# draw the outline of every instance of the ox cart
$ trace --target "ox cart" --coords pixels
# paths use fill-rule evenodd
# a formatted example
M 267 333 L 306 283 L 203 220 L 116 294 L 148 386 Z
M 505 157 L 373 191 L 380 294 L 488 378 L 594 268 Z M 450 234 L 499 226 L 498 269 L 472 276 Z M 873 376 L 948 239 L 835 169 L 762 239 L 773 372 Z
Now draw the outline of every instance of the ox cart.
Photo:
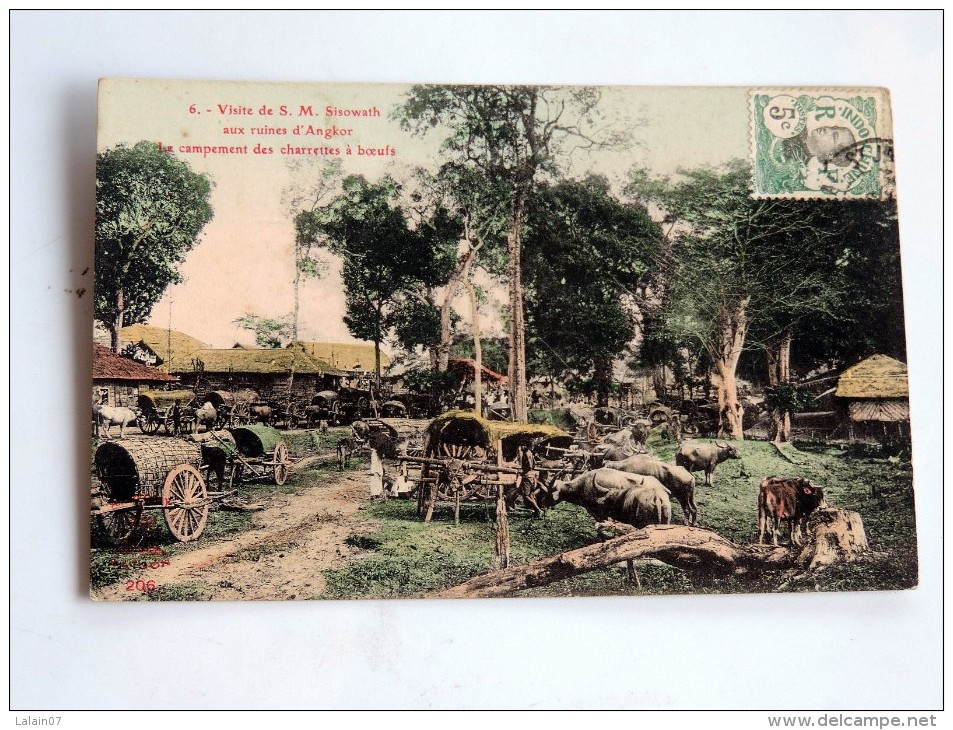
M 502 496 L 511 506 L 520 495 L 522 480 L 529 478 L 543 483 L 580 473 L 584 468 L 584 458 L 577 459 L 572 436 L 558 428 L 548 425 L 489 421 L 469 412 L 451 411 L 433 420 L 427 430 L 422 455 L 405 454 L 399 457 L 398 484 L 415 484 L 418 516 L 429 522 L 438 501 L 452 501 L 455 506 L 455 516 L 458 521 L 460 503 L 469 500 L 488 501 Z M 521 464 L 521 453 L 532 453 L 532 468 L 528 468 L 525 459 Z
M 137 403 L 140 415 L 137 420 L 137 425 L 144 434 L 155 434 L 163 427 L 166 434 L 173 435 L 193 432 L 196 421 L 194 403 L 195 394 L 190 390 L 181 389 L 168 391 L 146 390 L 140 392 Z
M 291 466 L 287 445 L 282 436 L 276 429 L 265 425 L 246 425 L 230 429 L 234 442 L 234 451 L 231 455 L 231 483 L 244 479 L 258 479 L 271 480 L 280 487 L 287 481 Z M 226 442 L 222 441 L 223 449 Z
M 217 428 L 229 428 L 248 424 L 252 421 L 251 409 L 254 404 L 258 403 L 260 399 L 258 393 L 250 389 L 243 389 L 236 391 L 227 391 L 223 390 L 211 391 L 201 398 L 202 402 L 210 402 L 216 409 L 218 416 Z
M 95 467 L 100 486 L 99 493 L 93 496 L 91 513 L 106 539 L 115 546 L 131 543 L 139 527 L 143 513 L 148 510 L 162 510 L 168 529 L 178 541 L 189 542 L 198 539 L 206 527 L 211 503 L 226 496 L 225 490 L 213 492 L 208 490 L 208 470 L 205 457 L 207 451 L 199 444 L 183 439 L 155 439 L 144 437 L 132 437 L 104 442 L 98 446 L 94 457 Z

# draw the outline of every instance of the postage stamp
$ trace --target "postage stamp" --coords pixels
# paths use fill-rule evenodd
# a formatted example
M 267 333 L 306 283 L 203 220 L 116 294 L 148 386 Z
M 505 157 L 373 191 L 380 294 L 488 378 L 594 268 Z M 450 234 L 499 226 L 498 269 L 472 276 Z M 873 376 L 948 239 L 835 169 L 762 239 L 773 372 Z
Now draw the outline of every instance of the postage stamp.
M 754 194 L 760 197 L 882 199 L 894 193 L 892 121 L 890 115 L 889 92 L 885 89 L 848 90 L 752 90 L 750 97 L 751 130 Z

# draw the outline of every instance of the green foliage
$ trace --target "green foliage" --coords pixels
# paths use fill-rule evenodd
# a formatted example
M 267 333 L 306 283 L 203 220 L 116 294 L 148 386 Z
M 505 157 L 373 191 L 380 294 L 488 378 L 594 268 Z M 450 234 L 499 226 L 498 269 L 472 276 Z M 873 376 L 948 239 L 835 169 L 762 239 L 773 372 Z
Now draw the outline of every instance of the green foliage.
M 412 391 L 420 393 L 431 393 L 440 395 L 456 391 L 460 385 L 460 378 L 451 371 L 441 371 L 426 369 L 420 369 L 410 372 L 405 379 L 408 386 Z
M 342 259 L 342 277 L 345 288 L 346 311 L 345 322 L 353 336 L 380 344 L 392 324 L 401 304 L 421 286 L 429 284 L 439 268 L 434 259 L 433 229 L 411 229 L 405 214 L 399 206 L 400 186 L 388 176 L 371 184 L 364 177 L 351 175 L 342 180 L 342 191 L 325 206 L 298 213 L 295 220 L 297 244 L 325 248 Z M 411 339 L 418 339 L 424 332 L 414 326 L 401 331 Z M 410 316 L 410 321 L 419 324 L 417 316 Z
M 765 402 L 768 407 L 783 412 L 794 413 L 808 410 L 816 405 L 816 400 L 810 392 L 791 383 L 780 383 L 774 386 L 770 386 L 765 389 Z
M 275 349 L 283 347 L 291 341 L 292 331 L 292 325 L 288 316 L 276 319 L 267 318 L 247 313 L 242 317 L 233 321 L 242 328 L 253 331 L 258 347 L 268 349 Z
M 177 268 L 195 244 L 202 229 L 212 219 L 213 213 L 209 200 L 213 183 L 205 176 L 193 172 L 188 164 L 161 150 L 156 144 L 142 141 L 131 148 L 121 145 L 97 154 L 95 254 L 96 280 L 95 317 L 108 326 L 125 325 L 145 320 L 168 285 L 182 281 Z
M 609 368 L 596 366 L 616 358 L 635 335 L 631 305 L 637 289 L 646 283 L 660 231 L 642 206 L 622 204 L 612 196 L 607 179 L 595 176 L 579 181 L 567 180 L 551 186 L 541 186 L 529 202 L 523 257 L 528 342 L 534 355 L 533 367 L 537 373 L 594 372 L 599 391 L 608 391 Z

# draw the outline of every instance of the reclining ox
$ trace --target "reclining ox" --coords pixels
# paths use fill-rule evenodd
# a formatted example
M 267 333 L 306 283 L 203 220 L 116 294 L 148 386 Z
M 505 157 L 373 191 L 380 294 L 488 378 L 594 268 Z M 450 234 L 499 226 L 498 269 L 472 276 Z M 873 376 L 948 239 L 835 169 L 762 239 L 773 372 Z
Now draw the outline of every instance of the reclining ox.
M 629 473 L 653 477 L 664 485 L 682 507 L 685 525 L 696 525 L 698 516 L 698 509 L 694 498 L 696 482 L 695 477 L 686 469 L 680 466 L 666 463 L 650 455 L 636 455 L 620 461 L 605 461 L 605 467 Z
M 564 500 L 584 507 L 598 523 L 610 518 L 640 528 L 653 524 L 668 524 L 671 520 L 671 508 L 668 490 L 654 477 L 631 474 L 612 469 L 600 468 L 585 473 L 571 480 L 556 480 L 549 492 L 549 499 L 554 505 Z

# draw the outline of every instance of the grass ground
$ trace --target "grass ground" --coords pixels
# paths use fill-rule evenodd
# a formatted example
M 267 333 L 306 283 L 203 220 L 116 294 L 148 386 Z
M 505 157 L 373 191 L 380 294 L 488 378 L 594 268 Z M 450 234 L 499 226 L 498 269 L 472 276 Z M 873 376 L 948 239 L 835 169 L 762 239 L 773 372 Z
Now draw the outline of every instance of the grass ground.
M 799 444 L 785 449 L 786 458 L 767 442 L 736 442 L 744 457 L 720 464 L 712 488 L 701 484 L 697 491 L 701 525 L 741 545 L 757 540 L 757 493 L 760 480 L 769 475 L 803 475 L 824 486 L 831 505 L 860 513 L 873 553 L 868 560 L 827 570 L 809 581 L 793 581 L 782 573 L 766 573 L 755 580 L 703 579 L 658 563 L 639 564 L 641 589 L 629 585 L 621 566 L 600 570 L 525 592 L 521 595 L 603 595 L 838 590 L 876 590 L 910 588 L 918 582 L 912 475 L 909 461 L 823 444 Z M 494 518 L 492 505 L 463 504 L 460 525 L 454 525 L 451 504 L 439 504 L 431 524 L 418 521 L 415 500 L 387 500 L 365 504 L 360 521 L 378 526 L 354 530 L 343 542 L 360 553 L 343 568 L 324 571 L 326 598 L 364 598 L 411 597 L 450 587 L 493 568 Z M 217 541 L 228 540 L 252 528 L 253 514 L 217 510 L 199 543 L 177 543 L 168 533 L 158 512 L 147 512 L 141 542 L 127 552 L 95 548 L 91 555 L 91 580 L 94 588 L 133 578 L 148 578 L 143 562 L 170 560 Z M 598 539 L 592 518 L 580 507 L 564 503 L 537 520 L 528 509 L 517 508 L 510 513 L 511 553 L 516 564 L 594 543 Z M 306 493 L 337 473 L 336 464 L 304 470 L 280 488 L 266 481 L 242 485 L 242 497 L 248 501 Z M 336 429 L 321 438 L 311 432 L 294 432 L 286 435 L 293 458 L 330 452 L 347 429 Z M 187 582 L 142 595 L 148 600 L 201 599 L 210 589 Z M 671 461 L 676 446 L 654 434 L 648 444 L 659 457 Z M 295 546 L 271 543 L 254 548 L 261 555 L 236 554 L 236 561 L 264 559 L 270 552 Z M 354 460 L 351 469 L 366 469 L 366 460 Z M 680 507 L 673 503 L 673 520 L 682 521 Z
M 713 487 L 699 486 L 700 524 L 742 545 L 757 540 L 757 491 L 762 478 L 773 475 L 803 475 L 824 486 L 831 505 L 860 512 L 873 554 L 868 560 L 828 570 L 811 581 L 792 581 L 783 573 L 766 573 L 758 579 L 700 579 L 676 569 L 653 563 L 640 565 L 641 589 L 630 586 L 621 567 L 600 570 L 527 592 L 521 595 L 574 595 L 703 593 L 826 590 L 875 590 L 909 588 L 917 583 L 917 571 L 912 476 L 909 463 L 857 454 L 828 445 L 806 444 L 784 450 L 794 464 L 767 442 L 738 442 L 744 458 L 719 465 Z M 482 505 L 464 505 L 459 526 L 454 525 L 450 505 L 440 505 L 430 526 L 421 523 L 416 517 L 414 501 L 389 501 L 370 504 L 366 513 L 380 522 L 380 530 L 350 536 L 351 544 L 366 549 L 367 555 L 345 568 L 326 572 L 328 598 L 409 597 L 452 586 L 493 568 L 493 509 Z M 536 520 L 528 510 L 515 509 L 509 523 L 514 564 L 594 543 L 597 538 L 592 518 L 578 506 L 563 504 Z M 660 441 L 656 435 L 649 445 L 664 459 L 672 459 L 676 445 Z M 674 521 L 681 521 L 680 507 L 674 504 Z

